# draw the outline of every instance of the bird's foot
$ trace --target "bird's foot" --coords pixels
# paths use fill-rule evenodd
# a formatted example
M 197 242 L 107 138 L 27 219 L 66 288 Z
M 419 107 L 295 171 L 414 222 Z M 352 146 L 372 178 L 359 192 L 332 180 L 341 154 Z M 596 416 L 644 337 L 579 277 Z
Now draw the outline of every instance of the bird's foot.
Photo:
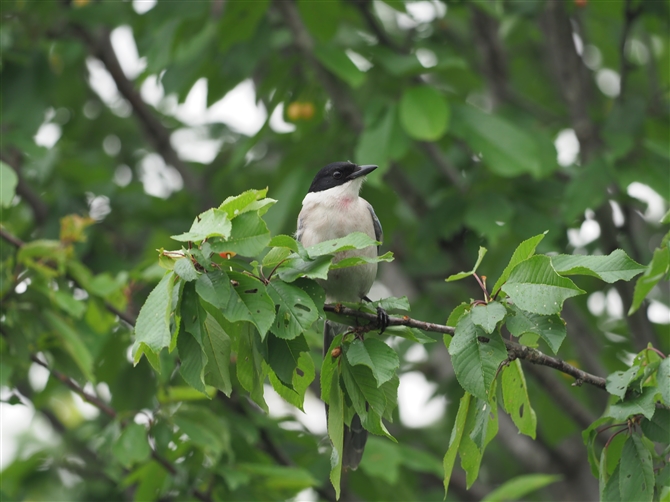
M 381 335 L 389 325 L 389 317 L 385 310 L 381 307 L 377 305 L 377 321 L 379 329 Z
M 376 306 L 377 314 L 377 326 L 379 330 L 379 334 L 382 334 L 389 325 L 389 317 L 385 310 L 380 306 Z M 372 302 L 367 296 L 362 299 L 372 304 Z

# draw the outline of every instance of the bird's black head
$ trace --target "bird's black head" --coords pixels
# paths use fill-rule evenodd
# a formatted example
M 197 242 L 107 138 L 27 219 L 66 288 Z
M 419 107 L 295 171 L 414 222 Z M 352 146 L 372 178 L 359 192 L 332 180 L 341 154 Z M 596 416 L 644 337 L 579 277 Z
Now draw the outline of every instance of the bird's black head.
M 359 166 L 350 162 L 335 162 L 323 167 L 316 175 L 310 187 L 309 192 L 317 192 L 330 189 L 348 182 L 368 174 L 379 166 L 373 165 L 367 165 Z

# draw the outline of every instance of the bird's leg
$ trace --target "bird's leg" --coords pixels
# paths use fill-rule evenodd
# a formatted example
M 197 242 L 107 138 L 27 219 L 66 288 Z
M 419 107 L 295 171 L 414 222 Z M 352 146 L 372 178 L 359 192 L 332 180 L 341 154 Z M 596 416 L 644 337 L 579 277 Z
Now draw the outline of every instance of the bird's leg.
M 389 317 L 385 310 L 381 306 L 377 306 L 377 322 L 380 334 L 382 334 L 389 325 Z M 365 295 L 362 300 L 372 303 L 372 301 Z

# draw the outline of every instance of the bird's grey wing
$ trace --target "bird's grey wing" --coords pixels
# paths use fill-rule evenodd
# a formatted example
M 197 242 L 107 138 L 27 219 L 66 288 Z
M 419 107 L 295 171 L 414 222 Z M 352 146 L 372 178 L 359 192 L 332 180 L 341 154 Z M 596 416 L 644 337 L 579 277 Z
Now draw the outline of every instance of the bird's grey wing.
M 372 218 L 375 235 L 375 239 L 381 243 L 383 240 L 383 230 L 380 222 L 376 215 L 376 214 L 371 204 L 368 201 L 367 206 Z M 380 246 L 378 246 L 379 251 Z

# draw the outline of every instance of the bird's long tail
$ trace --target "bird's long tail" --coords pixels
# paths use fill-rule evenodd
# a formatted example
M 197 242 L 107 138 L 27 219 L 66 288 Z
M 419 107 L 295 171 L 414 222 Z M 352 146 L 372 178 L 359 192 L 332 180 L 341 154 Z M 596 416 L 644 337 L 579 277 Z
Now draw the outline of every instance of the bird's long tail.
M 354 414 L 352 418 L 350 426 L 344 425 L 343 458 L 343 467 L 353 470 L 357 469 L 362 458 L 369 431 L 363 428 L 359 414 Z M 325 358 L 332 342 L 337 335 L 349 328 L 345 325 L 326 320 L 324 324 L 324 356 Z M 328 414 L 328 407 L 326 404 L 326 414 Z

